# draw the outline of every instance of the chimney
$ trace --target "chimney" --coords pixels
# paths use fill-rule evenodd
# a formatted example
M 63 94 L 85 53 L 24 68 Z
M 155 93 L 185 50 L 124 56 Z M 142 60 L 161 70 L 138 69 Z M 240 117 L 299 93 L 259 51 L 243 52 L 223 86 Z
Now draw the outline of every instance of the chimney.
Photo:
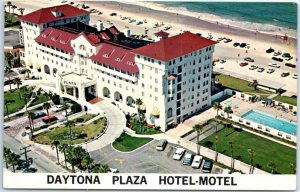
M 126 37 L 130 37 L 131 35 L 131 30 L 127 27 L 125 27 L 124 32 L 124 33 Z
M 98 20 L 97 23 L 97 30 L 100 31 L 104 30 L 104 25 L 102 21 L 100 20 Z

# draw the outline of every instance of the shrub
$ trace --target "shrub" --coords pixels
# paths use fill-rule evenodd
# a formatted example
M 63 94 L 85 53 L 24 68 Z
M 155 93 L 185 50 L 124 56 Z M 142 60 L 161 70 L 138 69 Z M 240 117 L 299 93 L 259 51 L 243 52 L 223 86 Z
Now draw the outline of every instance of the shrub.
M 80 105 L 77 103 L 73 104 L 71 107 L 71 111 L 75 113 L 81 111 L 82 110 L 81 105 Z
M 81 118 L 77 118 L 76 121 L 77 123 L 85 121 L 84 120 L 84 119 L 80 117 Z
M 21 136 L 24 137 L 26 136 L 26 132 L 22 132 Z

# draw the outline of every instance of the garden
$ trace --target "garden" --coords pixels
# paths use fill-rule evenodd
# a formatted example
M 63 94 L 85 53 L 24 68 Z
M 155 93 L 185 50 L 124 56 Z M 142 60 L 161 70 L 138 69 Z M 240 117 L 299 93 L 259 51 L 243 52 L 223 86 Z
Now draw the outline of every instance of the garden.
M 134 150 L 146 144 L 151 141 L 152 141 L 152 138 L 141 138 L 133 137 L 125 133 L 122 133 L 120 137 L 115 140 L 112 144 L 113 147 L 118 150 L 124 152 L 129 152 Z

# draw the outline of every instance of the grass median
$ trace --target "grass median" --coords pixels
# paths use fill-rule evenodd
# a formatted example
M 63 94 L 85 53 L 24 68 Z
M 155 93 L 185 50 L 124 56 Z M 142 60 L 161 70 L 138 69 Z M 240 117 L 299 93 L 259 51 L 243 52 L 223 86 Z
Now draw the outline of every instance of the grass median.
M 129 135 L 125 133 L 122 133 L 120 137 L 115 140 L 112 145 L 116 149 L 123 152 L 129 152 L 134 150 L 146 144 L 151 141 L 152 141 L 152 138 L 142 138 L 132 137 Z

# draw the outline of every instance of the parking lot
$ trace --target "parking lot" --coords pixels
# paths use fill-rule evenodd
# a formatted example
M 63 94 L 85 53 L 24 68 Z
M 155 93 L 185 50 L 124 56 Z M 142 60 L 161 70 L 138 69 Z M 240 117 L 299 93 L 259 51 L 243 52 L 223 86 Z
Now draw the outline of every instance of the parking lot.
M 201 170 L 204 161 L 202 161 L 200 169 L 194 169 L 190 166 L 182 165 L 182 159 L 179 161 L 173 160 L 172 157 L 175 151 L 176 146 L 169 143 L 166 147 L 164 151 L 157 151 L 155 148 L 158 142 L 159 141 L 151 141 L 151 142 L 133 152 L 127 153 L 118 152 L 109 145 L 104 148 L 94 151 L 90 153 L 92 158 L 94 158 L 96 163 L 108 164 L 112 168 L 116 168 L 122 173 L 202 173 Z M 222 173 L 222 170 L 218 167 L 214 165 L 212 169 L 212 173 Z

